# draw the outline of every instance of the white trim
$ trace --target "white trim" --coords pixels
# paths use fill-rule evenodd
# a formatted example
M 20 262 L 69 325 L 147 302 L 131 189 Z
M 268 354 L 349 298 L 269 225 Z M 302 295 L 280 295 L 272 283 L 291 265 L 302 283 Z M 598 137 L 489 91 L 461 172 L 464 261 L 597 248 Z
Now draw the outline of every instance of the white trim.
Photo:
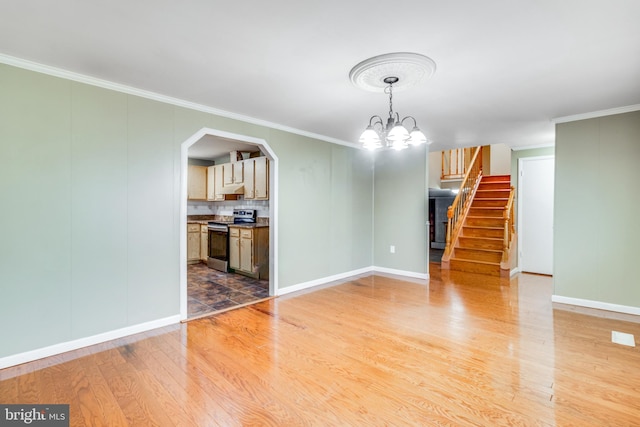
M 603 302 L 569 297 L 562 296 L 553 294 L 551 298 L 552 302 L 583 307 L 591 308 L 615 312 L 636 315 L 640 315 L 640 307 L 635 307 Z
M 0 369 L 25 363 L 66 352 L 132 335 L 174 324 L 179 323 L 180 319 L 180 315 L 175 315 L 169 317 L 139 324 L 95 335 L 61 343 L 5 357 L 0 359 Z
M 555 124 L 571 122 L 575 121 L 608 116 L 617 114 L 621 114 L 640 110 L 640 104 L 636 104 L 634 105 L 614 108 L 605 110 L 601 110 L 592 112 L 573 115 L 555 118 L 550 121 Z
M 279 296 L 287 294 L 294 292 L 308 289 L 314 287 L 322 285 L 335 281 L 345 279 L 350 277 L 359 275 L 369 273 L 373 271 L 374 267 L 366 267 L 360 269 L 338 274 L 301 283 L 283 288 L 277 290 L 277 295 Z
M 555 146 L 555 142 L 551 143 L 539 144 L 535 145 L 521 146 L 510 147 L 512 151 L 521 151 L 535 149 L 550 148 L 554 148 Z
M 274 255 L 269 257 L 269 295 L 276 295 L 278 287 L 278 177 L 278 158 L 265 139 L 248 136 L 210 128 L 202 128 L 181 144 L 180 175 L 180 242 L 179 246 L 180 278 L 180 312 L 181 320 L 188 319 L 187 272 L 187 203 L 188 151 L 189 147 L 206 135 L 211 135 L 256 145 L 265 150 L 270 163 L 269 168 L 269 240 L 270 244 L 269 253 Z
M 375 266 L 373 268 L 373 272 L 378 272 L 414 278 L 425 280 L 429 280 L 430 276 L 428 273 L 422 273 L 407 271 Z
M 519 273 L 520 273 L 520 271 L 519 267 L 517 267 L 513 269 L 510 272 L 510 278 Z
M 318 279 L 279 289 L 277 295 L 279 296 L 298 291 L 304 290 L 336 281 L 341 280 L 360 275 L 378 272 L 426 280 L 430 277 L 428 273 L 420 273 L 386 268 L 382 267 L 370 266 L 372 267 L 367 267 Z
M 38 63 L 6 55 L 0 53 L 0 63 L 61 78 L 107 89 L 190 109 L 245 122 L 280 130 L 299 135 L 353 148 L 364 149 L 361 145 L 331 137 L 314 133 L 261 119 L 248 116 L 172 97 L 93 77 Z

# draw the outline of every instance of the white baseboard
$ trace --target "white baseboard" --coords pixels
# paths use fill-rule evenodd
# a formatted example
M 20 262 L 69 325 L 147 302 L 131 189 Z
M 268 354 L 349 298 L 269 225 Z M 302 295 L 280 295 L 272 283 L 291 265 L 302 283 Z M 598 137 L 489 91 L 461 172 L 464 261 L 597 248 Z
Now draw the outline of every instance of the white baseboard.
M 519 267 L 517 267 L 513 269 L 510 272 L 510 277 L 512 277 L 517 274 L 521 272 L 520 271 Z
M 621 313 L 636 315 L 640 315 L 640 307 L 627 306 L 603 302 L 562 296 L 556 295 L 552 295 L 552 302 L 583 307 L 591 308 Z
M 408 271 L 393 269 L 382 267 L 378 267 L 374 266 L 373 269 L 376 272 L 378 272 L 390 274 L 414 278 L 426 280 L 430 277 L 428 273 L 420 273 Z
M 277 290 L 277 295 L 279 296 L 294 292 L 311 288 L 316 286 L 323 285 L 335 281 L 340 280 L 354 276 L 367 273 L 372 272 L 374 267 L 367 267 L 355 270 L 310 281 L 301 283 L 283 288 Z
M 0 358 L 0 369 L 25 363 L 85 347 L 101 343 L 139 333 L 181 322 L 180 321 L 180 315 L 177 315 L 127 327 L 71 341 L 65 342 L 42 348 Z
M 279 289 L 277 295 L 279 296 L 298 291 L 304 290 L 332 282 L 349 278 L 355 276 L 373 272 L 378 272 L 402 276 L 427 280 L 429 279 L 429 274 L 412 272 L 381 267 L 373 266 L 347 272 L 310 281 Z

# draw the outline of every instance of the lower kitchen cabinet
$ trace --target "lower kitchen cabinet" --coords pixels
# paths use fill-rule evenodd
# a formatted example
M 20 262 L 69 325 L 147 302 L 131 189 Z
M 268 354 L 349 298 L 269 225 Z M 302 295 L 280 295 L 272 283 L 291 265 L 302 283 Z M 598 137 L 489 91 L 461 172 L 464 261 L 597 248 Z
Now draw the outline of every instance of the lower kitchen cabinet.
M 201 244 L 201 228 L 200 224 L 187 224 L 187 263 L 195 263 L 200 262 Z
M 206 263 L 208 259 L 208 226 L 200 224 L 200 260 Z
M 235 272 L 259 279 L 268 279 L 269 271 L 269 227 L 263 227 L 247 228 L 230 226 L 229 229 L 229 265 Z

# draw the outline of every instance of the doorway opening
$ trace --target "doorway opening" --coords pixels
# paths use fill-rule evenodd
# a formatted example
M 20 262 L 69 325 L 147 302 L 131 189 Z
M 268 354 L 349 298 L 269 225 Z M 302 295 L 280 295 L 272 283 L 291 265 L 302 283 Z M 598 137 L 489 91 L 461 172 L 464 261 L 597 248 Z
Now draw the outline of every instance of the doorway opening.
M 262 139 L 204 127 L 181 144 L 180 237 L 180 311 L 182 320 L 190 320 L 234 307 L 243 306 L 274 295 L 277 288 L 277 249 L 278 159 L 268 143 Z M 211 223 L 218 222 L 229 224 L 240 211 L 245 216 L 251 212 L 256 220 L 254 224 L 244 224 L 243 237 L 255 235 L 256 240 L 247 241 L 254 249 L 255 257 L 260 257 L 261 266 L 259 270 L 234 269 L 232 265 L 221 267 L 216 263 L 207 262 Z M 214 172 L 219 169 L 252 167 L 246 170 L 252 186 L 254 182 L 254 164 L 267 164 L 267 170 L 255 166 L 255 173 L 265 175 L 267 196 L 255 197 L 250 193 L 244 194 L 243 172 L 239 181 L 236 173 L 234 183 L 220 189 L 213 190 L 214 177 L 206 178 L 207 170 Z M 193 196 L 193 187 L 189 186 L 190 169 L 204 171 L 205 181 L 211 191 L 206 191 L 206 196 Z M 222 182 L 223 176 L 221 171 L 217 182 Z M 237 230 L 235 225 L 231 224 L 228 230 Z M 234 258 L 233 249 L 229 249 L 232 260 Z

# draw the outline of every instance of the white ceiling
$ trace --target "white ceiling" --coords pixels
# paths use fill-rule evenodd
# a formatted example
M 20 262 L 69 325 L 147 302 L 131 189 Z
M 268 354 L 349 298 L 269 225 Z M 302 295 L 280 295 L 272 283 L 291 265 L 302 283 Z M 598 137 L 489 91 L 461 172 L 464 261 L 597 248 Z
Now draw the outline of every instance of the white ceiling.
M 384 2 L 357 0 L 268 0 L 223 1 L 219 0 L 93 0 L 0 0 L 0 54 L 21 58 L 328 137 L 354 144 L 373 114 L 386 116 L 389 103 L 385 95 L 354 88 L 347 75 L 352 67 L 364 59 L 385 53 L 405 51 L 424 54 L 436 61 L 437 69 L 431 80 L 394 95 L 394 109 L 403 115 L 414 115 L 428 138 L 434 141 L 430 151 L 457 146 L 502 143 L 515 147 L 549 145 L 554 142 L 553 118 L 640 104 L 640 0 L 467 0 L 449 1 L 423 0 Z
M 188 158 L 212 160 L 223 155 L 227 155 L 232 151 L 250 152 L 261 151 L 258 146 L 241 142 L 234 140 L 211 135 L 205 135 L 188 148 Z

